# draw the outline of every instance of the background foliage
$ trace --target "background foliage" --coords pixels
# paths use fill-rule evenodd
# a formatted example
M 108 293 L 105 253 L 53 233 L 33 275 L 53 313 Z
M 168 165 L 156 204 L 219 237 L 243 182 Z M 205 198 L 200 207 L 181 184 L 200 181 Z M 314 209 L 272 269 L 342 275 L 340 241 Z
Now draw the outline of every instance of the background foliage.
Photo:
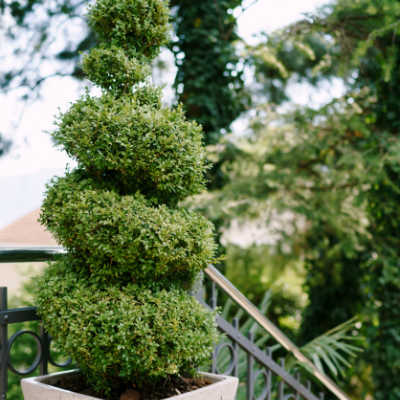
M 397 84 L 398 66 L 398 2 L 348 1 L 342 0 L 322 8 L 318 13 L 267 37 L 265 42 L 249 50 L 259 84 L 256 88 L 256 98 L 259 103 L 258 114 L 252 124 L 253 133 L 247 140 L 237 141 L 241 150 L 233 161 L 221 166 L 231 174 L 230 184 L 206 199 L 209 212 L 248 217 L 266 218 L 270 206 L 282 214 L 289 212 L 293 217 L 290 224 L 282 224 L 276 249 L 298 251 L 307 272 L 305 289 L 309 297 L 309 305 L 304 309 L 299 338 L 302 342 L 358 313 L 363 322 L 363 332 L 367 339 L 365 356 L 352 371 L 356 398 L 366 397 L 373 379 L 373 398 L 400 398 L 395 375 L 398 367 L 396 345 L 399 331 L 398 300 L 398 217 L 397 208 L 399 186 L 398 169 L 399 164 Z M 334 78 L 343 81 L 344 95 L 323 106 L 297 108 L 282 115 L 282 106 L 289 97 L 288 87 L 295 82 L 319 86 Z M 274 104 L 262 106 L 263 97 Z M 279 110 L 281 115 L 274 115 L 274 110 Z
M 205 133 L 204 144 L 216 144 L 223 133 L 227 131 L 234 120 L 245 110 L 246 100 L 244 94 L 243 65 L 239 65 L 240 61 L 235 43 L 239 39 L 236 33 L 237 23 L 232 11 L 241 4 L 243 0 L 225 0 L 219 1 L 207 0 L 200 3 L 187 0 L 175 0 L 170 4 L 177 6 L 174 17 L 175 37 L 171 44 L 175 57 L 178 70 L 175 80 L 175 87 L 180 100 L 185 106 L 188 118 L 194 119 L 202 125 Z

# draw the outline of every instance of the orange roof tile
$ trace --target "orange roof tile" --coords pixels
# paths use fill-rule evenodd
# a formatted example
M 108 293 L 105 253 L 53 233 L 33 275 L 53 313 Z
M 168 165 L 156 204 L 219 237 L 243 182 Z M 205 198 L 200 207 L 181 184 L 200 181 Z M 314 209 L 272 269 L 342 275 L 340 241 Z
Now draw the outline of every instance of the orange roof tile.
M 0 230 L 0 245 L 16 245 L 20 246 L 24 245 L 29 246 L 53 246 L 58 244 L 50 233 L 42 227 L 38 221 L 40 209 L 37 209 L 18 219 L 4 228 Z

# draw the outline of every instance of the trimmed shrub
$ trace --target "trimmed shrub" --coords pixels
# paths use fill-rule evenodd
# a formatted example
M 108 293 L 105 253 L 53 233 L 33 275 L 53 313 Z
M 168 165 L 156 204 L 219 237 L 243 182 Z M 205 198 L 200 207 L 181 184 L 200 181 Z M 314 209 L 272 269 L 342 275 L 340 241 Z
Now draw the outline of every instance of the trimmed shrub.
M 110 48 L 104 47 L 92 49 L 88 55 L 84 56 L 82 66 L 84 72 L 91 81 L 106 90 L 113 91 L 117 94 L 131 91 L 133 86 L 139 82 L 144 80 L 150 73 L 150 67 L 137 59 L 127 56 L 123 50 L 119 47 L 111 46 Z
M 168 28 L 168 11 L 164 0 L 98 0 L 89 13 L 90 22 L 103 43 L 84 58 L 83 67 L 90 80 L 104 88 L 101 97 L 92 97 L 87 93 L 58 119 L 58 128 L 53 134 L 54 141 L 78 161 L 78 169 L 52 181 L 48 188 L 41 215 L 41 221 L 68 251 L 68 255 L 51 265 L 41 280 L 37 296 L 38 310 L 49 332 L 76 361 L 89 384 L 106 396 L 110 396 L 111 391 L 133 383 L 139 386 L 154 385 L 171 375 L 191 373 L 208 358 L 217 337 L 214 316 L 196 302 L 188 293 L 196 277 L 213 260 L 215 247 L 211 224 L 199 215 L 178 207 L 179 200 L 204 189 L 205 160 L 200 126 L 186 120 L 180 107 L 172 110 L 161 106 L 160 90 L 143 81 L 148 73 L 150 60 L 166 40 Z
M 68 352 L 81 367 L 92 385 L 98 390 L 104 390 L 106 385 L 118 388 L 133 382 L 137 385 L 146 384 L 157 385 L 160 379 L 182 372 L 194 372 L 196 366 L 209 356 L 209 351 L 216 337 L 208 328 L 213 325 L 213 314 L 207 313 L 201 305 L 185 291 L 178 289 L 152 291 L 145 287 L 131 284 L 122 288 L 112 287 L 99 289 L 96 285 L 89 284 L 83 279 L 76 280 L 76 275 L 68 270 L 68 265 L 62 261 L 51 266 L 44 278 L 43 292 L 40 296 L 39 309 L 47 308 L 47 313 L 42 315 L 44 322 L 54 338 Z M 52 299 L 50 308 L 46 303 L 48 299 Z
M 117 174 L 124 191 L 129 193 L 139 190 L 143 193 L 166 203 L 174 204 L 178 201 L 203 189 L 205 161 L 204 151 L 201 145 L 202 137 L 200 128 L 196 123 L 185 120 L 183 113 L 180 108 L 173 110 L 160 107 L 157 96 L 148 88 L 146 92 L 141 91 L 136 95 L 117 98 L 110 92 L 99 98 L 93 98 L 87 95 L 72 106 L 68 112 L 61 116 L 57 130 L 53 135 L 56 144 L 60 145 L 92 175 L 97 176 L 105 172 Z M 150 104 L 143 100 L 149 99 Z
M 98 281 L 109 282 L 139 283 L 156 282 L 162 287 L 168 287 L 172 281 L 186 288 L 190 287 L 199 272 L 212 261 L 215 248 L 211 223 L 199 214 L 182 209 L 171 209 L 164 205 L 154 206 L 140 193 L 122 196 L 115 192 L 97 188 L 95 183 L 91 178 L 76 183 L 74 174 L 53 181 L 43 205 L 41 220 L 55 236 L 58 240 L 74 257 L 74 265 L 91 270 Z
M 89 10 L 89 23 L 92 28 L 98 35 L 100 40 L 107 44 L 110 43 L 124 50 L 131 56 L 133 51 L 153 59 L 159 52 L 160 46 L 165 45 L 168 41 L 169 24 L 168 26 L 169 13 L 166 5 L 166 1 L 156 0 L 137 0 L 131 1 L 101 0 L 97 0 L 96 5 Z

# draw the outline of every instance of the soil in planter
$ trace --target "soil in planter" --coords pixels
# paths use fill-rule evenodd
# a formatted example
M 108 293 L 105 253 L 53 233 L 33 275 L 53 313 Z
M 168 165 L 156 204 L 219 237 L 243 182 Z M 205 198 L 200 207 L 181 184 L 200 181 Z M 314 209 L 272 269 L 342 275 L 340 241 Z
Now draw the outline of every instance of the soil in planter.
M 185 393 L 204 387 L 212 383 L 203 378 L 186 378 L 177 376 L 173 376 L 156 386 L 148 389 L 138 390 L 134 385 L 117 390 L 107 397 L 107 400 L 159 400 Z M 57 381 L 53 381 L 52 385 L 63 389 L 99 398 L 103 398 L 104 396 L 96 392 L 88 386 L 83 378 L 80 374 L 75 374 L 71 375 L 58 377 Z

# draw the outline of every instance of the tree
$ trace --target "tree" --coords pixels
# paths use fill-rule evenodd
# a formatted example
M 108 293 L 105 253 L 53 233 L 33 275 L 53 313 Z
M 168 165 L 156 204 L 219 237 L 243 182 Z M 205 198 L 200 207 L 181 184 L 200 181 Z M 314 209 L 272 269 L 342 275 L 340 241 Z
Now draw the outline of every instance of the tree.
M 301 336 L 305 341 L 313 330 L 324 329 L 359 311 L 364 321 L 364 332 L 368 340 L 366 359 L 371 364 L 374 381 L 374 399 L 399 399 L 400 395 L 397 379 L 399 372 L 398 338 L 400 333 L 399 302 L 399 216 L 398 212 L 399 190 L 399 92 L 398 71 L 399 67 L 398 36 L 399 3 L 391 1 L 354 1 L 340 0 L 323 8 L 319 13 L 291 26 L 268 39 L 267 46 L 254 49 L 254 61 L 257 72 L 262 78 L 267 97 L 281 104 L 287 97 L 286 88 L 290 82 L 299 81 L 317 84 L 332 77 L 340 77 L 345 85 L 347 94 L 324 107 L 317 109 L 305 109 L 292 115 L 295 135 L 286 134 L 275 148 L 270 148 L 251 173 L 253 181 L 244 175 L 236 185 L 235 199 L 242 209 L 252 207 L 250 200 L 244 200 L 244 194 L 251 195 L 253 203 L 256 199 L 275 198 L 283 187 L 280 203 L 285 209 L 306 217 L 303 239 L 305 263 L 308 272 L 306 286 L 311 301 L 303 317 Z M 255 124 L 261 132 L 265 118 Z M 266 142 L 265 136 L 257 141 L 271 146 L 271 140 Z M 237 166 L 234 170 L 239 179 L 242 174 Z M 242 162 L 249 162 L 247 156 Z
M 233 14 L 233 10 L 242 4 L 242 0 L 217 1 L 209 0 L 199 3 L 186 0 L 178 0 L 172 3 L 178 5 L 174 19 L 176 38 L 171 45 L 176 58 L 178 69 L 175 85 L 180 100 L 185 106 L 189 118 L 194 119 L 202 125 L 205 133 L 205 144 L 216 144 L 224 131 L 229 130 L 230 125 L 245 109 L 242 92 L 244 87 L 243 76 L 243 70 L 238 68 L 239 60 L 235 43 L 239 38 L 236 33 L 236 19 Z
M 0 75 L 0 86 L 2 91 L 6 93 L 11 90 L 19 90 L 22 99 L 31 99 L 40 94 L 40 88 L 47 79 L 56 76 L 71 76 L 82 80 L 84 76 L 80 63 L 81 53 L 90 49 L 96 43 L 94 33 L 88 28 L 84 10 L 87 2 L 80 0 L 58 0 L 51 2 L 40 0 L 3 2 L 2 13 L 9 18 L 4 18 L 5 23 L 1 27 L 6 43 L 4 50 L 9 58 L 14 61 L 13 67 L 3 66 Z
M 204 134 L 204 144 L 217 149 L 221 139 L 229 130 L 232 122 L 244 112 L 249 103 L 249 98 L 244 88 L 243 71 L 243 63 L 238 54 L 237 44 L 239 38 L 236 32 L 237 22 L 232 10 L 242 5 L 243 0 L 225 0 L 221 1 L 209 0 L 198 2 L 187 0 L 173 0 L 173 19 L 176 36 L 169 46 L 175 55 L 175 62 L 178 69 L 174 85 L 178 99 L 184 106 L 188 117 L 202 125 Z M 221 167 L 223 163 L 234 158 L 238 150 L 233 144 L 223 147 L 223 152 L 216 151 L 213 155 L 207 175 L 207 188 L 211 190 L 223 187 L 229 180 L 228 174 L 224 173 Z M 210 217 L 217 232 L 218 252 L 220 256 L 226 254 L 226 248 L 221 242 L 222 227 L 224 223 L 223 219 Z M 223 261 L 218 268 L 224 269 Z
M 369 308 L 378 318 L 370 327 L 369 336 L 369 355 L 373 364 L 373 372 L 376 399 L 400 399 L 400 385 L 398 379 L 400 368 L 398 361 L 400 354 L 398 348 L 400 332 L 400 240 L 400 214 L 398 205 L 400 198 L 400 171 L 399 167 L 400 155 L 398 151 L 400 144 L 399 82 L 400 58 L 397 41 L 398 25 L 400 10 L 398 2 L 385 1 L 381 2 L 369 2 L 361 1 L 356 8 L 347 3 L 339 3 L 332 18 L 351 13 L 354 29 L 345 29 L 344 34 L 355 54 L 352 60 L 359 73 L 353 85 L 357 88 L 369 87 L 376 100 L 366 111 L 370 120 L 371 133 L 365 144 L 370 152 L 369 158 L 380 160 L 379 171 L 371 177 L 369 188 L 365 194 L 367 201 L 367 210 L 370 223 L 369 231 L 373 239 L 366 263 L 370 295 Z
M 0 1 L 0 7 L 2 22 L 0 29 L 0 34 L 2 38 L 2 58 L 8 61 L 2 63 L 0 70 L 0 91 L 5 94 L 15 90 L 22 101 L 33 101 L 41 94 L 41 88 L 46 80 L 55 77 L 72 77 L 83 80 L 83 73 L 80 64 L 80 53 L 89 49 L 95 44 L 95 38 L 92 32 L 88 29 L 83 10 L 87 2 L 80 0 L 59 0 L 53 1 L 33 0 L 21 1 Z M 11 142 L 3 140 L 0 135 L 0 157 L 10 146 Z
M 331 57 L 340 63 L 342 73 L 350 88 L 359 92 L 367 88 L 370 96 L 374 96 L 374 100 L 363 106 L 362 113 L 367 128 L 364 132 L 354 131 L 352 136 L 359 135 L 358 143 L 364 151 L 363 163 L 368 175 L 366 186 L 358 188 L 360 192 L 357 198 L 366 202 L 366 212 L 369 223 L 368 231 L 370 238 L 364 252 L 360 252 L 360 261 L 366 281 L 369 301 L 367 311 L 371 317 L 367 332 L 369 341 L 368 356 L 373 365 L 373 374 L 375 386 L 375 399 L 400 399 L 400 388 L 397 378 L 400 372 L 398 345 L 398 339 L 400 332 L 399 296 L 400 282 L 400 270 L 398 262 L 400 255 L 399 236 L 400 232 L 398 207 L 400 183 L 398 149 L 400 145 L 399 130 L 400 125 L 399 102 L 399 82 L 398 73 L 400 66 L 398 46 L 398 21 L 400 14 L 399 2 L 389 1 L 362 1 L 353 2 L 341 0 L 331 7 L 327 7 L 320 17 L 315 19 L 310 26 L 324 34 L 329 34 L 336 44 L 338 51 Z
M 236 32 L 237 22 L 232 10 L 242 5 L 243 0 L 225 0 L 221 1 L 209 0 L 198 2 L 187 0 L 176 0 L 171 3 L 176 6 L 174 20 L 176 39 L 172 41 L 171 46 L 178 69 L 174 84 L 179 100 L 185 107 L 188 118 L 195 120 L 203 126 L 204 134 L 204 144 L 209 145 L 216 145 L 222 136 L 229 131 L 231 123 L 243 113 L 248 105 L 249 98 L 244 89 L 243 70 L 243 62 L 238 55 L 237 43 L 239 39 Z M 223 152 L 218 154 L 218 159 L 214 160 L 212 167 L 208 174 L 208 189 L 222 187 L 226 182 L 228 176 L 223 174 L 220 166 L 226 160 L 235 156 L 235 150 L 232 145 Z

